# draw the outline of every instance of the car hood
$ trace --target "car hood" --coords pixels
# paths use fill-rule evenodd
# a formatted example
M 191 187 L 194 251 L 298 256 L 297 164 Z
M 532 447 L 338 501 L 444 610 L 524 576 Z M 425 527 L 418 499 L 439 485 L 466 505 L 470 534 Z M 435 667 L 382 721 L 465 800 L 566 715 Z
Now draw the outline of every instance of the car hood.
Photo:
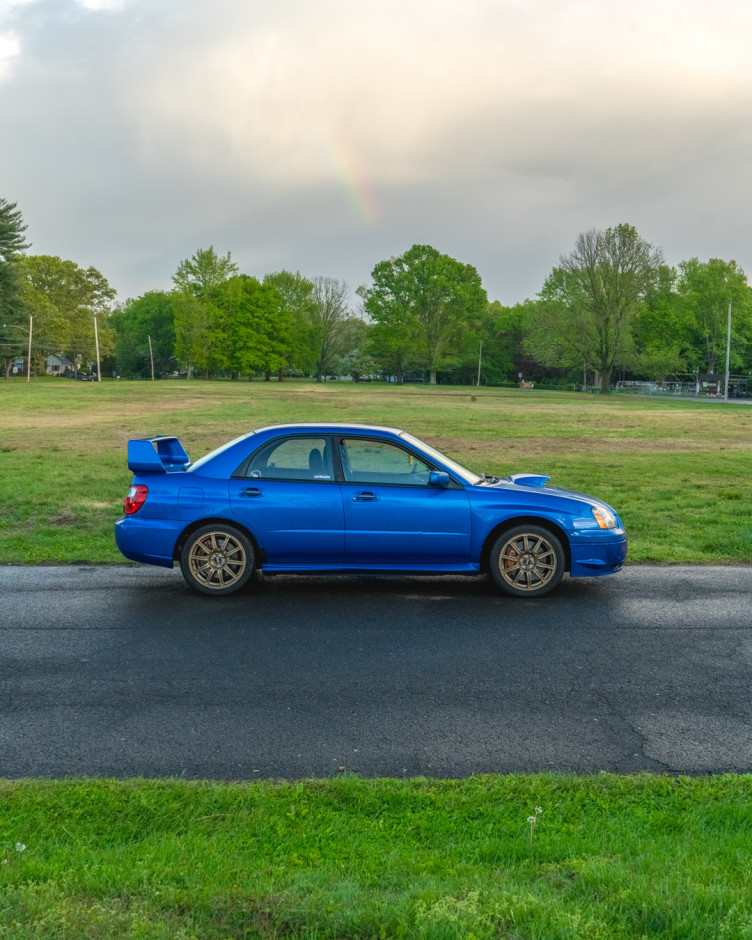
M 485 492 L 490 495 L 501 490 L 526 492 L 538 499 L 545 494 L 553 497 L 578 501 L 592 507 L 604 507 L 608 509 L 620 518 L 617 512 L 611 505 L 596 497 L 576 491 L 548 484 L 549 477 L 536 474 L 513 474 L 492 484 L 476 485 L 473 489 L 477 492 Z

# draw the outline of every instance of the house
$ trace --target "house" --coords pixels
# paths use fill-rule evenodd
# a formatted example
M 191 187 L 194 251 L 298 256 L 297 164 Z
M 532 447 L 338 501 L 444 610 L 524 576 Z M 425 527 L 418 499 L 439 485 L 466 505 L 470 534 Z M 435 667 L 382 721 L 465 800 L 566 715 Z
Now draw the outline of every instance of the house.
M 63 375 L 67 371 L 73 370 L 73 363 L 69 360 L 60 354 L 49 354 L 46 360 L 46 372 L 50 375 Z

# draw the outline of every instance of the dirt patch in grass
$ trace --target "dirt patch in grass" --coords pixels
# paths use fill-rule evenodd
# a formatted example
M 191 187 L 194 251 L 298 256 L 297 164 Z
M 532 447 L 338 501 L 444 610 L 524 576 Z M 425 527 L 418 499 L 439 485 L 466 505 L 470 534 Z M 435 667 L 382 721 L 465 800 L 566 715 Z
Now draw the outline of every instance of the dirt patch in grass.
M 28 432 L 42 430 L 54 432 L 79 428 L 89 428 L 94 425 L 105 426 L 112 423 L 113 419 L 121 423 L 123 416 L 123 403 L 96 402 L 96 407 L 75 413 L 61 414 L 44 414 L 32 416 L 28 414 L 5 414 L 2 419 L 2 428 L 9 430 L 19 429 Z M 138 401 L 138 417 L 155 414 L 170 414 L 198 408 L 205 408 L 210 404 L 225 405 L 228 400 L 220 398 L 213 400 L 207 399 L 181 398 L 179 402 L 171 399 L 163 399 L 151 401 Z
M 76 526 L 81 524 L 82 520 L 77 516 L 65 510 L 50 517 L 50 521 L 53 525 L 62 526 Z

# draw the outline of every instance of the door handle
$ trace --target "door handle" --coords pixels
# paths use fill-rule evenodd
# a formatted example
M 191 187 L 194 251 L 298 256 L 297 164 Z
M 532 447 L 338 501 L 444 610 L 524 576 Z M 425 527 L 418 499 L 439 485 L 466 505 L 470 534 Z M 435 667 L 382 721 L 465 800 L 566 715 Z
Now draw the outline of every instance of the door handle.
M 256 487 L 249 487 L 239 492 L 239 496 L 244 498 L 257 497 L 261 497 L 264 495 L 263 491 Z
M 358 494 L 353 497 L 353 501 L 375 501 L 379 498 L 371 492 L 365 491 Z

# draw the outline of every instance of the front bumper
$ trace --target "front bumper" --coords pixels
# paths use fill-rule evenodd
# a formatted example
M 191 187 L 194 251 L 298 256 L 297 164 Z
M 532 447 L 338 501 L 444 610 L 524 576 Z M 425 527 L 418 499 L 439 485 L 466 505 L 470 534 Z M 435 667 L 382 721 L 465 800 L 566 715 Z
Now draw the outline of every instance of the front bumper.
M 570 539 L 571 559 L 570 577 L 592 577 L 614 573 L 621 569 L 625 561 L 627 552 L 627 539 L 623 529 L 617 530 L 598 530 L 598 532 L 578 532 Z

